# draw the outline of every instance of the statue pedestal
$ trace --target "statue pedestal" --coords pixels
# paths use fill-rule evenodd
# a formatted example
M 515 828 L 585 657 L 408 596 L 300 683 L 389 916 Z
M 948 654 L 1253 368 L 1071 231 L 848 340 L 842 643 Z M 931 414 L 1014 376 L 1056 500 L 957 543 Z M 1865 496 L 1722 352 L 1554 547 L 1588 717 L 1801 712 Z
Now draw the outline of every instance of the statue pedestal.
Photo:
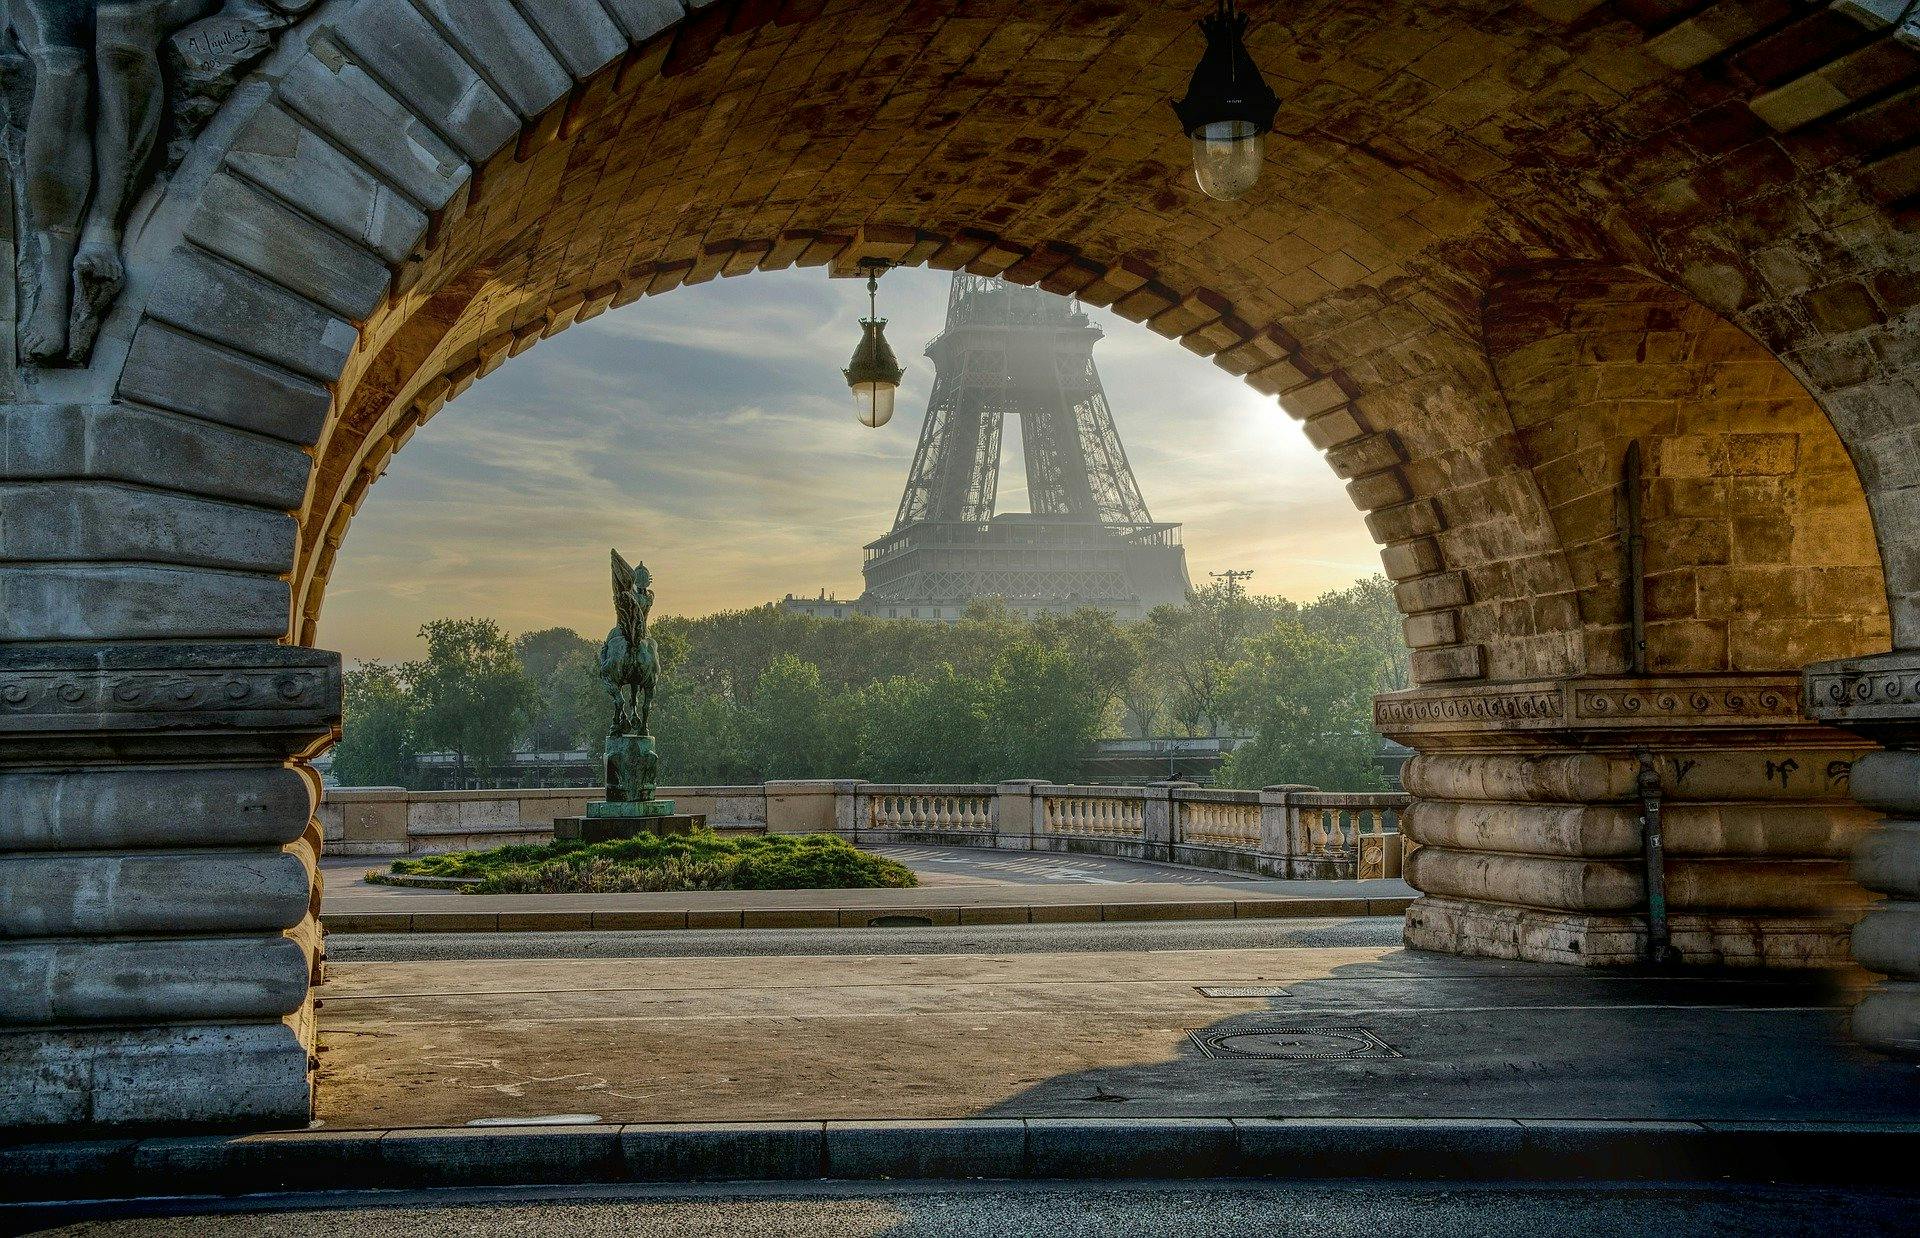
M 706 827 L 706 814 L 676 814 L 672 800 L 651 800 L 641 803 L 595 802 L 588 804 L 586 816 L 555 818 L 555 841 L 560 842 L 575 841 L 593 843 L 650 833 L 662 836 L 685 835 Z

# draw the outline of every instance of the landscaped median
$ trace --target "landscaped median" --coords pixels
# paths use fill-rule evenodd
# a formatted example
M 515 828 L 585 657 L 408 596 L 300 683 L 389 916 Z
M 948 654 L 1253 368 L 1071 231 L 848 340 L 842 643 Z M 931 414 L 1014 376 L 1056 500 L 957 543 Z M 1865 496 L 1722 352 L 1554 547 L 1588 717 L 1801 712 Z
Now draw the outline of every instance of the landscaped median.
M 945 1120 L 795 1121 L 279 1132 L 259 1135 L 104 1139 L 89 1142 L 0 1145 L 0 1201 L 64 1201 L 322 1191 L 638 1182 L 1253 1177 L 1312 1179 L 1744 1181 L 1907 1184 L 1920 1143 L 1920 1124 L 1561 1120 L 1482 1118 L 992 1118 Z
M 912 888 L 919 880 L 905 865 L 856 848 L 838 836 L 827 834 L 722 837 L 705 829 L 665 837 L 649 833 L 592 843 L 560 841 L 538 845 L 517 845 L 393 860 L 388 872 L 368 872 L 368 883 L 452 888 L 471 895 L 640 893 L 724 890 L 786 890 Z

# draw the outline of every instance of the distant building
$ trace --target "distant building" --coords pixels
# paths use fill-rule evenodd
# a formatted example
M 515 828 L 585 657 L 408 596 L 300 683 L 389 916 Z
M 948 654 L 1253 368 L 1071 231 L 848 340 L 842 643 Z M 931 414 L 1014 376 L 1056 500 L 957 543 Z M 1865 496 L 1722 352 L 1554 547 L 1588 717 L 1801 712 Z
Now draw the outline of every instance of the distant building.
M 783 608 L 827 619 L 865 617 L 952 622 L 975 600 L 997 598 L 1026 617 L 1092 607 L 1137 620 L 1158 605 L 1185 603 L 1191 590 L 1178 524 L 1153 521 L 1132 473 L 1091 353 L 1102 333 L 1069 298 L 960 272 L 953 281 L 945 330 L 925 350 L 936 366 L 934 384 L 914 461 L 891 533 L 865 547 L 865 592 L 857 599 L 786 597 Z M 1019 416 L 1032 512 L 995 513 L 1006 417 Z

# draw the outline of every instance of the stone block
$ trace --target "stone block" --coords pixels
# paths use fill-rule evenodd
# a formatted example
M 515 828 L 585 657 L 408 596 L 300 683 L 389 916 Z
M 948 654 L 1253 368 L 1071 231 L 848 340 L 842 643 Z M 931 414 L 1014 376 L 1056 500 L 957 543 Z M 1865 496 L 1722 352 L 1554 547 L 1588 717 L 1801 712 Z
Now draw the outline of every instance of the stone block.
M 638 1181 L 677 1182 L 700 1181 L 784 1181 L 817 1179 L 825 1173 L 825 1123 L 813 1121 L 627 1125 L 620 1130 L 620 1141 L 628 1177 Z
M 21 853 L 0 857 L 0 936 L 20 937 L 146 933 L 230 933 L 291 928 L 306 916 L 311 896 L 311 857 L 299 854 L 296 843 L 280 850 L 236 849 L 215 852 Z
M 467 162 L 424 121 L 359 66 L 335 40 L 323 33 L 312 40 L 310 55 L 298 61 L 279 83 L 278 90 L 291 109 L 360 159 L 372 171 L 427 211 L 441 210 L 468 181 L 472 172 Z
M 1402 611 L 1410 614 L 1465 606 L 1469 600 L 1465 573 L 1460 572 L 1447 572 L 1413 578 L 1399 582 L 1395 587 L 1396 600 Z
M 455 144 L 470 161 L 482 162 L 513 140 L 521 129 L 521 119 L 452 45 L 406 0 L 365 0 L 347 12 L 332 31 L 339 41 L 368 72 L 391 87 L 415 111 Z
M 0 953 L 0 1026 L 121 1022 L 168 1022 L 276 1020 L 300 1008 L 308 994 L 309 961 L 300 946 L 284 936 L 91 940 L 85 939 L 18 940 Z
M 106 482 L 0 483 L 0 507 L 8 516 L 0 525 L 0 559 L 16 561 L 143 561 L 278 573 L 291 568 L 297 532 L 293 519 L 284 512 Z
M 497 92 L 523 117 L 535 118 L 572 89 L 572 75 L 550 51 L 513 0 L 417 0 L 470 63 L 478 68 Z
M 380 303 L 390 282 L 384 259 L 368 249 L 345 240 L 236 177 L 225 173 L 214 176 L 202 192 L 200 206 L 188 225 L 187 236 L 197 244 L 352 321 L 365 320 Z
M 410 1187 L 464 1187 L 532 1185 L 553 1183 L 622 1181 L 626 1177 L 621 1128 L 613 1125 L 583 1125 L 523 1130 L 487 1128 L 389 1130 L 379 1142 L 382 1175 L 386 1184 Z
M 311 1098 L 308 1046 L 288 1021 L 252 1023 L 201 1023 L 149 1028 L 73 1028 L 11 1030 L 0 1034 L 0 1074 L 10 1085 L 0 1090 L 0 1127 L 87 1125 L 99 1126 L 168 1123 L 299 1126 L 309 1121 Z
M 275 1131 L 237 1137 L 187 1136 L 142 1139 L 132 1150 L 130 1166 L 117 1194 L 124 1194 L 133 1181 L 144 1181 L 170 1193 L 240 1195 L 272 1191 L 334 1191 L 349 1183 L 371 1186 L 382 1181 L 381 1144 L 387 1131 Z
M 1358 1178 L 1373 1180 L 1480 1180 L 1527 1176 L 1521 1169 L 1526 1134 L 1518 1121 L 1495 1118 L 1311 1118 L 1234 1118 L 1243 1172 L 1251 1176 L 1297 1179 Z
M 57 773 L 0 773 L 0 851 L 144 848 L 190 843 L 201 846 L 278 845 L 296 840 L 304 833 L 314 808 L 311 789 L 300 773 L 285 767 L 223 768 L 163 768 L 127 766 L 119 768 L 70 770 Z
M 249 181 L 396 265 L 407 257 L 428 226 L 426 213 L 277 103 L 259 107 L 235 139 L 226 156 L 227 166 Z
M 828 1121 L 825 1126 L 825 1177 L 844 1179 L 1010 1179 L 1020 1177 L 1024 1171 L 1026 1124 L 1018 1119 Z
M 522 15 L 537 28 L 558 57 L 576 79 L 584 80 L 627 51 L 628 39 L 597 0 L 547 0 L 543 3 L 522 5 Z
M 0 405 L 0 452 L 12 480 L 77 479 L 130 482 L 287 510 L 300 506 L 313 461 L 292 445 L 264 441 L 199 421 L 122 404 L 48 406 Z
M 1239 1137 L 1231 1121 L 1221 1118 L 1114 1119 L 1036 1118 L 1028 1120 L 1028 1173 L 1034 1178 L 1055 1179 L 1228 1177 L 1240 1172 Z
M 0 567 L 0 641 L 34 641 L 279 638 L 286 633 L 291 607 L 288 582 L 268 576 L 225 571 L 118 564 L 112 565 Z
M 838 913 L 831 908 L 805 909 L 750 908 L 743 909 L 741 923 L 744 928 L 767 929 L 810 928 L 830 928 L 838 925 Z M 692 927 L 690 913 L 689 926 Z
M 235 427 L 300 445 L 313 444 L 332 401 L 330 391 L 322 385 L 240 352 L 225 349 L 147 319 L 138 328 L 118 392 L 127 399 Z
M 1485 648 L 1477 643 L 1415 649 L 1411 656 L 1412 676 L 1417 683 L 1444 683 L 1485 678 Z
M 312 379 L 327 383 L 338 376 L 357 338 L 353 324 L 255 275 L 183 245 L 174 252 L 149 301 L 147 311 L 152 317 Z

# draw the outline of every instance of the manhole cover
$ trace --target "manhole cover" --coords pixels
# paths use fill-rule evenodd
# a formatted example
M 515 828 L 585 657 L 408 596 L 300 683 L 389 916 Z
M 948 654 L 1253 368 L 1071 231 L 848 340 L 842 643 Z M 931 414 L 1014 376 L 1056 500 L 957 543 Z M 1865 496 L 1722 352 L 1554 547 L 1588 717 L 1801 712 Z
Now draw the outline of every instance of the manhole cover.
M 1340 1030 L 1255 1027 L 1242 1027 L 1210 1032 L 1193 1032 L 1190 1038 L 1205 1056 L 1212 1058 L 1240 1058 L 1278 1060 L 1338 1060 L 1395 1058 L 1403 1056 L 1368 1029 L 1354 1028 Z
M 1286 987 L 1275 985 L 1195 985 L 1198 992 L 1209 998 L 1260 998 L 1283 997 L 1291 995 Z

